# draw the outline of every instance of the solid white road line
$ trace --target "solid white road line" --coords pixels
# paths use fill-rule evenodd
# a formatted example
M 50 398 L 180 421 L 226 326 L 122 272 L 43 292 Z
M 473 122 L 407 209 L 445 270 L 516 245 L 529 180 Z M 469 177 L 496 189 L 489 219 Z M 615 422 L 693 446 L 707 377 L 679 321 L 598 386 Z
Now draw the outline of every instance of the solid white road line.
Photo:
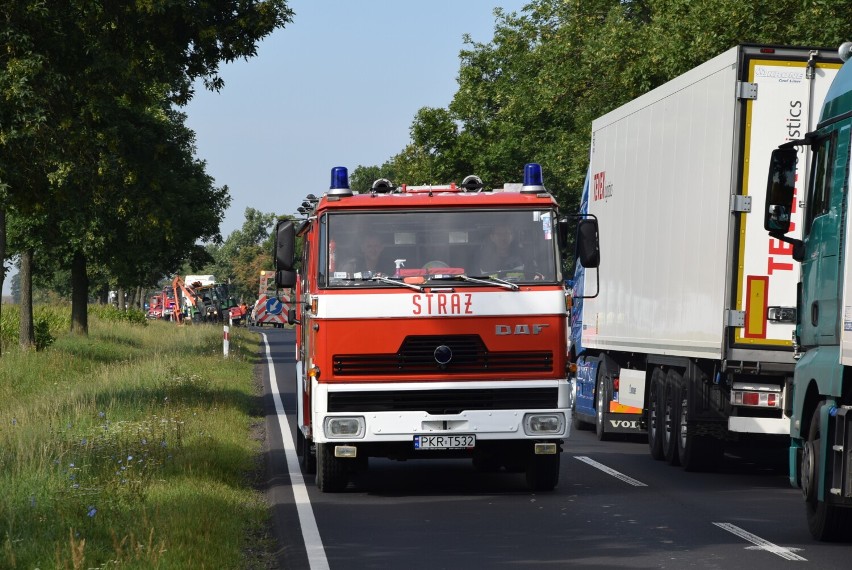
M 593 460 L 586 456 L 574 456 L 574 458 L 600 470 L 610 475 L 631 485 L 639 487 L 647 486 L 646 484 L 621 473 Z
M 295 445 L 279 392 L 269 344 L 265 333 L 261 333 L 264 341 L 271 389 L 281 432 L 286 461 L 303 537 L 311 570 L 328 570 L 329 566 L 305 484 L 295 451 Z
M 806 561 L 808 560 L 791 551 L 789 548 L 778 546 L 746 531 L 730 523 L 721 523 L 715 522 L 713 524 L 755 545 L 761 549 L 777 555 L 787 560 L 794 561 Z

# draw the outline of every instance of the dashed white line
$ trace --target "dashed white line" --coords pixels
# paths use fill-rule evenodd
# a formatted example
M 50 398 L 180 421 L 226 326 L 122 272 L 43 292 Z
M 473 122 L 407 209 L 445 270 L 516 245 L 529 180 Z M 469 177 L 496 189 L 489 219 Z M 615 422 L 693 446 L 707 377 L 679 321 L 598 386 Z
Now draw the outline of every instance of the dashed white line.
M 807 561 L 807 559 L 793 552 L 788 548 L 779 546 L 744 530 L 730 523 L 724 523 L 714 522 L 713 524 L 753 544 L 761 549 L 791 561 Z
M 647 486 L 646 484 L 621 473 L 602 464 L 586 456 L 573 456 L 578 460 L 598 469 L 610 475 L 631 485 L 639 487 Z
M 270 385 L 282 438 L 288 470 L 308 559 L 311 570 L 328 570 L 329 566 L 305 484 L 295 451 L 295 445 L 279 392 L 269 344 L 266 333 L 262 333 L 268 366 Z

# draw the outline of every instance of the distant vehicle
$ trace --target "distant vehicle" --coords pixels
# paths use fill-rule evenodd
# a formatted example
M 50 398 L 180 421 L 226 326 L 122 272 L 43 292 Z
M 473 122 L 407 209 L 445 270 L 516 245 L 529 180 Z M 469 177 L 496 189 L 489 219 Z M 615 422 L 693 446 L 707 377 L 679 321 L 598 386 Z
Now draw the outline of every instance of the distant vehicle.
M 287 316 L 289 308 L 290 289 L 276 291 L 275 284 L 275 272 L 270 270 L 262 270 L 260 273 L 258 298 L 253 305 L 250 315 L 250 325 L 259 326 L 270 325 L 277 328 L 282 328 L 287 322 Z

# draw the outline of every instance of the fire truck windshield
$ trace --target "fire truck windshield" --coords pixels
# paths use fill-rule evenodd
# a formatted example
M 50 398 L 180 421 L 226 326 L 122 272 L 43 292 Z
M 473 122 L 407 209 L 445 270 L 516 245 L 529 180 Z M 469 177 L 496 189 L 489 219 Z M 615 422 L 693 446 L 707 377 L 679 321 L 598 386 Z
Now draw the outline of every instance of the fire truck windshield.
M 320 246 L 324 258 L 318 284 L 324 287 L 394 287 L 399 283 L 418 284 L 430 281 L 458 281 L 458 285 L 481 285 L 485 283 L 560 283 L 559 257 L 554 228 L 556 216 L 553 210 L 507 210 L 458 209 L 450 211 L 422 210 L 384 212 L 333 212 L 325 216 L 325 229 Z

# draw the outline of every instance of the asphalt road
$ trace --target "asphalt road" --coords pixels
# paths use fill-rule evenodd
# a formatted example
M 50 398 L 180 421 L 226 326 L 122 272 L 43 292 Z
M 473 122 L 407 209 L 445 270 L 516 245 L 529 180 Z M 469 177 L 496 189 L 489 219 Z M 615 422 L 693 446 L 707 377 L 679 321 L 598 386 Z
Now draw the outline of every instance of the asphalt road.
M 286 329 L 262 329 L 265 339 L 258 367 L 263 376 L 267 434 L 268 493 L 275 525 L 280 569 L 346 569 L 591 568 L 707 568 L 760 570 L 803 566 L 822 569 L 852 568 L 852 544 L 818 543 L 808 533 L 800 491 L 789 486 L 786 476 L 786 448 L 782 445 L 742 446 L 729 448 L 716 473 L 689 473 L 650 458 L 643 441 L 599 442 L 592 431 L 573 431 L 561 456 L 562 470 L 557 490 L 547 494 L 527 491 L 523 474 L 479 473 L 468 460 L 398 462 L 371 458 L 370 469 L 340 494 L 319 494 L 310 475 L 303 478 L 294 455 L 295 405 L 294 334 Z

